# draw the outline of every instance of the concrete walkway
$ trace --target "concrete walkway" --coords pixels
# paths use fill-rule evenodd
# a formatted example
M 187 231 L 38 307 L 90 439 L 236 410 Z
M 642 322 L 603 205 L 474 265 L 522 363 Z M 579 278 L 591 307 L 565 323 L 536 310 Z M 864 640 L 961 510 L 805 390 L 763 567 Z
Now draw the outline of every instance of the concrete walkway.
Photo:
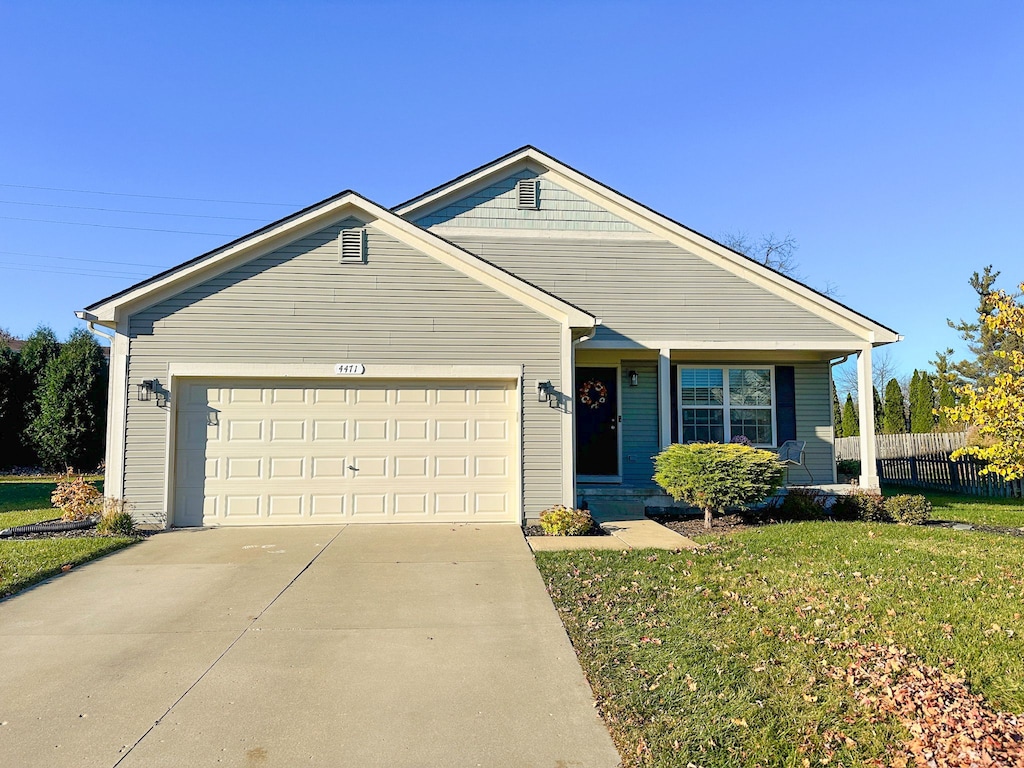
M 530 546 L 534 551 L 595 550 L 614 550 L 650 548 L 669 550 L 696 549 L 699 545 L 692 540 L 642 515 L 637 514 L 617 513 L 610 515 L 603 515 L 595 511 L 592 517 L 609 536 L 593 536 L 571 537 L 532 536 L 527 539 Z
M 620 760 L 593 706 L 592 696 L 518 526 L 399 525 L 186 530 L 162 533 L 134 547 L 79 568 L 0 603 L 0 766 L 177 767 L 184 765 L 261 766 L 617 766 Z

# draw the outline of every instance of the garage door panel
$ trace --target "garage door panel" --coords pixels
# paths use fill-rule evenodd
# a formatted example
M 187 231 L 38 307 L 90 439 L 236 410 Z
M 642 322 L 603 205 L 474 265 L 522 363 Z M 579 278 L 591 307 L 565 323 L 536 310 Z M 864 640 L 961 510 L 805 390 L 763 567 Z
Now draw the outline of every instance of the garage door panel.
M 371 522 L 426 520 L 517 520 L 519 504 L 516 471 L 518 391 L 514 382 L 300 382 L 267 380 L 249 384 L 200 381 L 188 385 L 178 403 L 175 525 Z

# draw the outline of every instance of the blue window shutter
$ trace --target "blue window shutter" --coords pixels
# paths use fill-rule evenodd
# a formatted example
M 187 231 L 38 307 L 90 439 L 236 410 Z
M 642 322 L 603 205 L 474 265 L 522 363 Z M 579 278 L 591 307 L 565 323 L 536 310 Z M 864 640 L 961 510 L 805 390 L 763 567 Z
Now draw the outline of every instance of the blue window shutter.
M 679 443 L 679 406 L 678 377 L 678 366 L 672 365 L 670 369 L 671 382 L 670 386 L 671 400 L 671 443 Z
M 776 366 L 775 371 L 777 432 L 777 444 L 781 445 L 785 440 L 796 440 L 795 381 L 795 370 L 793 366 Z

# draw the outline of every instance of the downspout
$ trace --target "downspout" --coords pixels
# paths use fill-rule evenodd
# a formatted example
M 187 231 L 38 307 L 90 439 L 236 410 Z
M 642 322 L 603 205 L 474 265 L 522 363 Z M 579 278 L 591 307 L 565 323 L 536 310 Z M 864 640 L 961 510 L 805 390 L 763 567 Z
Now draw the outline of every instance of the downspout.
M 832 478 L 834 484 L 838 484 L 838 473 L 837 464 L 835 458 L 835 444 L 834 444 L 837 426 L 835 423 L 835 414 L 833 409 L 830 404 L 830 420 L 832 423 L 833 432 L 832 455 L 833 460 L 832 463 L 833 467 Z M 830 382 L 832 390 L 834 390 L 834 380 L 832 376 L 832 369 L 835 367 L 844 363 L 848 360 L 852 353 L 848 353 L 841 358 L 829 362 L 830 370 Z M 829 399 L 831 400 L 832 391 L 829 392 Z
M 89 331 L 96 335 L 105 338 L 113 344 L 114 336 L 98 329 L 95 325 L 93 320 L 88 319 L 87 313 L 83 311 L 76 311 L 75 314 L 78 319 L 85 321 Z

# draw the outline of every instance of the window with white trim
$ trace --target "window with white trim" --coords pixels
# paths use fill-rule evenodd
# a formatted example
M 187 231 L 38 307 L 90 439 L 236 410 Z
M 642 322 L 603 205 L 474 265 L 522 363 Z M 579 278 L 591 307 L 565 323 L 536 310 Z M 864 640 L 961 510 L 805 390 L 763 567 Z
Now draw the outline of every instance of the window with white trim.
M 678 368 L 679 382 L 679 439 L 680 443 L 699 442 L 730 442 L 736 435 L 743 435 L 759 446 L 775 446 L 775 416 L 774 369 L 770 366 L 730 367 L 683 367 Z

